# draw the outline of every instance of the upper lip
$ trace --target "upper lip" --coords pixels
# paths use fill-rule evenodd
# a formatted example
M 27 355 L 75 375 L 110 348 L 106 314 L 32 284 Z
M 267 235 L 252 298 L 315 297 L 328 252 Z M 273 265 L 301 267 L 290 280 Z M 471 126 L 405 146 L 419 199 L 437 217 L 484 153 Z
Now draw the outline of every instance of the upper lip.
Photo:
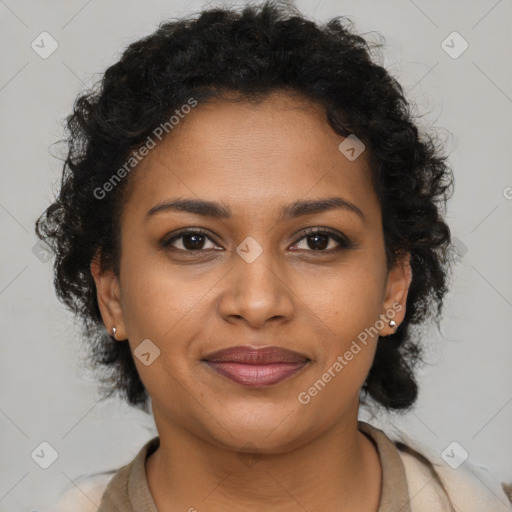
M 253 347 L 245 345 L 246 346 L 236 346 L 230 347 L 213 352 L 204 357 L 204 360 L 212 362 L 227 362 L 251 364 L 298 363 L 306 362 L 310 359 L 303 354 L 292 350 L 277 346 Z

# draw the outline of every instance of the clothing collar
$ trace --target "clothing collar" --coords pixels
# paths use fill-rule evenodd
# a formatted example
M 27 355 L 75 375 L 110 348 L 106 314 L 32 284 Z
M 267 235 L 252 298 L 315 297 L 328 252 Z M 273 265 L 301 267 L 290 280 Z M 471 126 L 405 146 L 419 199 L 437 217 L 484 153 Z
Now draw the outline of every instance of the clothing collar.
M 155 437 L 145 444 L 134 459 L 127 465 L 119 469 L 110 481 L 103 495 L 98 512 L 104 511 L 115 512 L 158 512 L 157 508 L 150 491 L 145 470 L 145 460 L 159 447 L 160 441 L 159 437 Z M 383 431 L 363 421 L 358 421 L 358 430 L 364 434 L 373 442 L 377 449 L 382 469 L 382 476 L 381 497 L 378 512 L 411 512 L 409 495 L 404 466 L 397 448 Z

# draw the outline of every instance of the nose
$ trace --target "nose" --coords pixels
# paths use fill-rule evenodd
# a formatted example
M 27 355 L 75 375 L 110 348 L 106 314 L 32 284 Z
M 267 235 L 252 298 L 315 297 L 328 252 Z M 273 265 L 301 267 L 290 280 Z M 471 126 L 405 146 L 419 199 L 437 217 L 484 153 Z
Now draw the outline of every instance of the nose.
M 262 328 L 269 322 L 288 321 L 292 318 L 294 309 L 293 293 L 291 284 L 287 280 L 287 275 L 281 264 L 270 250 L 264 250 L 253 262 L 234 253 L 233 266 L 223 283 L 224 287 L 220 301 L 220 314 L 227 321 L 244 321 L 254 329 Z

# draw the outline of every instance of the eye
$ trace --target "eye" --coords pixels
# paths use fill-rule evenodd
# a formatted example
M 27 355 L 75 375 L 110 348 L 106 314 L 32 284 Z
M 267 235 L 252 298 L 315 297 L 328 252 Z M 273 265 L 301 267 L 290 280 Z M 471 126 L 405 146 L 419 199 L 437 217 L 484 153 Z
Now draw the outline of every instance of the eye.
M 307 252 L 328 253 L 336 252 L 343 249 L 348 249 L 353 247 L 353 243 L 344 235 L 336 231 L 324 228 L 310 228 L 305 231 L 303 236 L 296 244 L 304 239 Z M 334 240 L 339 245 L 328 249 L 326 249 L 330 246 L 329 239 Z
M 183 247 L 177 247 L 173 246 L 172 249 L 185 252 L 199 252 L 204 249 L 205 239 L 213 243 L 213 240 L 208 236 L 206 231 L 198 228 L 199 229 L 187 229 L 181 231 L 168 240 L 163 242 L 163 246 L 167 248 L 172 245 L 178 240 L 182 239 L 179 244 Z
M 307 247 L 299 250 L 304 250 L 315 253 L 331 253 L 354 247 L 354 245 L 346 236 L 339 232 L 325 228 L 311 228 L 304 231 L 302 237 L 293 245 L 296 245 L 304 240 Z M 180 231 L 167 240 L 162 242 L 162 247 L 186 253 L 199 252 L 218 248 L 215 242 L 209 235 L 207 231 L 200 228 L 191 229 L 191 227 Z M 339 245 L 328 249 L 330 245 L 329 239 L 333 240 Z M 209 242 L 214 245 L 209 248 L 205 246 Z

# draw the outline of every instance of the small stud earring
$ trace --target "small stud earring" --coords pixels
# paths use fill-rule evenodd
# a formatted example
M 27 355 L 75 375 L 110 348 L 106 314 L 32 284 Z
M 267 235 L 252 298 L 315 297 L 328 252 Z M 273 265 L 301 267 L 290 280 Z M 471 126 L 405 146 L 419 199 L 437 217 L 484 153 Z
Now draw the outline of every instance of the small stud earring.
M 112 334 L 115 339 L 116 331 L 117 331 L 115 327 L 112 327 Z

